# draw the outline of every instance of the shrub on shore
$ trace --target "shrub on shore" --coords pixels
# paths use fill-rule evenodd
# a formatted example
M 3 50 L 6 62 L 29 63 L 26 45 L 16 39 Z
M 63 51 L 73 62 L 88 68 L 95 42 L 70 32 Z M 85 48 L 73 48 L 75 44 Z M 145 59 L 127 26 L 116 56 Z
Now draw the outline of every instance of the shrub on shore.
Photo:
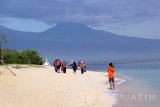
M 2 53 L 3 55 L 3 59 L 6 64 L 31 64 L 42 65 L 43 63 L 43 59 L 44 58 L 40 57 L 39 53 L 35 50 L 29 50 L 19 51 L 7 49 L 3 49 Z

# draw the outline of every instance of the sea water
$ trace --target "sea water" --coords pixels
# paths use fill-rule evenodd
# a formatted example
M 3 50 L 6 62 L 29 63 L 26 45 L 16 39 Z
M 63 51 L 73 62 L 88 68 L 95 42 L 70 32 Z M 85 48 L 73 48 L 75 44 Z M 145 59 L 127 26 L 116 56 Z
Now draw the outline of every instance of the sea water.
M 117 64 L 113 65 L 115 66 L 115 74 L 116 74 L 122 78 L 124 77 L 124 79 L 128 77 L 128 78 L 132 78 L 136 81 L 137 80 L 149 86 L 150 87 L 152 87 L 157 90 L 160 91 L 160 62 L 149 62 L 145 63 L 140 63 L 124 64 Z M 108 66 L 107 64 L 105 65 L 89 65 L 88 68 L 90 70 L 101 72 L 106 72 L 106 70 Z
M 115 77 L 118 78 L 116 77 L 120 78 L 121 81 L 116 81 L 116 84 L 119 85 L 118 82 L 122 82 L 123 83 L 124 81 L 128 82 L 125 86 L 124 88 L 122 87 L 120 90 L 116 89 L 120 92 L 122 89 L 126 89 L 125 88 L 127 84 L 128 86 L 126 87 L 132 88 L 130 89 L 137 90 L 139 91 L 135 93 L 138 93 L 142 93 L 147 96 L 148 94 L 148 96 L 152 94 L 152 95 L 156 95 L 156 100 L 158 100 L 154 103 L 151 103 L 147 104 L 147 107 L 149 107 L 153 105 L 153 107 L 157 107 L 160 106 L 158 103 L 160 100 L 160 62 L 156 61 L 158 62 L 150 62 L 144 63 L 146 62 L 140 63 L 135 63 L 123 64 L 114 64 L 115 68 Z M 91 70 L 101 72 L 105 72 L 108 66 L 107 64 L 105 65 L 92 65 L 88 66 L 88 69 Z M 107 94 L 111 95 L 115 95 L 116 92 L 117 94 L 117 91 L 107 91 Z M 131 95 L 132 91 L 133 90 L 127 90 Z M 143 107 L 143 101 L 141 105 Z M 140 106 L 138 105 L 133 105 L 136 106 Z M 135 91 L 132 92 L 134 93 L 136 92 Z M 137 101 L 136 103 L 138 104 Z M 145 101 L 144 104 L 146 103 Z M 123 106 L 125 107 L 124 104 Z M 119 107 L 118 105 L 117 107 Z M 119 89 L 119 86 L 118 87 Z

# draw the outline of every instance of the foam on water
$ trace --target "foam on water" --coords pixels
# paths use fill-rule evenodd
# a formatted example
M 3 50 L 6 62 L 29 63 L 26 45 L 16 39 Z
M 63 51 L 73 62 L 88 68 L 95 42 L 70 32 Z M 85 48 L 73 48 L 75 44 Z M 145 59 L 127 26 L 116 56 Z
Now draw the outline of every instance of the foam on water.
M 117 104 L 118 100 L 119 91 L 121 91 L 117 88 L 114 90 L 107 89 L 105 92 L 106 95 L 112 98 L 112 103 L 111 101 L 112 105 L 112 106 Z M 126 81 L 120 78 L 115 78 L 115 84 L 118 85 L 119 85 L 125 82 Z
M 118 85 L 119 85 L 125 82 L 127 80 L 124 80 L 120 78 L 115 78 L 115 82 L 116 80 L 115 84 Z

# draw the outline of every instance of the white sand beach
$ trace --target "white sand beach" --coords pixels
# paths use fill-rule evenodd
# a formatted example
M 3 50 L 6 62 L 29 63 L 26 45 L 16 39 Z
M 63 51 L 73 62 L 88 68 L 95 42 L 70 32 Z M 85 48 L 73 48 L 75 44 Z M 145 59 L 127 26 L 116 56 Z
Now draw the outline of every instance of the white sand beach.
M 73 74 L 73 71 L 67 69 L 67 73 L 66 74 L 60 73 L 55 73 L 53 67 L 45 67 L 41 66 L 37 67 L 26 67 L 17 69 L 10 66 L 10 69 L 18 76 L 13 76 L 4 66 L 0 66 L 0 107 L 111 107 L 112 105 L 113 100 L 111 97 L 106 95 L 105 92 L 109 86 L 107 85 L 106 84 L 107 78 L 105 73 L 96 72 L 88 71 L 82 75 L 81 75 L 79 70 L 76 74 Z

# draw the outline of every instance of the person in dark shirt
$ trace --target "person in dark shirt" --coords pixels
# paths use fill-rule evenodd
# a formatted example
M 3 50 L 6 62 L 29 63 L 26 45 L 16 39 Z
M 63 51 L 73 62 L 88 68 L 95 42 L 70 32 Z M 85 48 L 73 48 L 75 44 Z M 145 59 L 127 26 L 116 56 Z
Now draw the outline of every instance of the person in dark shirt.
M 72 65 L 73 73 L 76 73 L 77 67 L 76 61 L 75 63 L 74 61 Z

